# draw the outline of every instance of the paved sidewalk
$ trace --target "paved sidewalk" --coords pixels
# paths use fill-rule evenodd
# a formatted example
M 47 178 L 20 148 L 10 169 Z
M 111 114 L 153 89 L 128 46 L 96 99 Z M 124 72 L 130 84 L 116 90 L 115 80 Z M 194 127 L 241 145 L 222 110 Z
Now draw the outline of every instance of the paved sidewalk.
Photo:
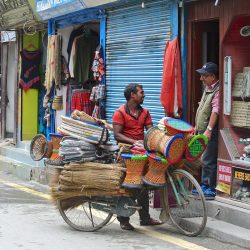
M 208 212 L 209 218 L 205 229 L 202 234 L 221 241 L 234 244 L 247 249 L 250 249 L 250 210 L 231 205 L 216 200 L 214 201 L 207 201 Z M 53 169 L 39 165 L 33 165 L 21 162 L 20 159 L 22 159 L 21 150 L 13 147 L 10 142 L 0 142 L 0 171 L 17 176 L 19 178 L 27 181 L 34 180 L 30 183 L 37 183 L 39 186 L 39 183 L 46 184 L 45 186 L 49 183 L 49 179 L 53 176 Z M 151 217 L 158 218 L 159 214 L 159 210 L 154 210 L 150 209 Z M 24 155 L 23 159 L 28 159 L 28 154 L 27 150 L 23 150 Z M 19 161 L 9 157 L 12 155 L 19 159 Z M 138 224 L 137 216 L 135 220 L 135 224 Z

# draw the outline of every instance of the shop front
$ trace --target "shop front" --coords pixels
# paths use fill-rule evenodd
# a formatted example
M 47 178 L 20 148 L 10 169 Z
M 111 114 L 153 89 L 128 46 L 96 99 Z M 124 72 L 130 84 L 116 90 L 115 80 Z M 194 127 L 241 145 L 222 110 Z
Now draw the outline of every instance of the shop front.
M 250 161 L 249 148 L 250 143 L 249 134 L 250 130 L 249 115 L 250 91 L 249 93 L 250 75 L 250 2 L 242 0 L 240 1 L 229 0 L 227 1 L 196 1 L 192 2 L 186 1 L 185 7 L 188 7 L 188 59 L 188 83 L 187 81 L 189 99 L 188 112 L 190 121 L 193 122 L 196 109 L 202 93 L 201 85 L 198 74 L 194 71 L 203 65 L 207 61 L 213 61 L 219 64 L 220 74 L 220 92 L 221 106 L 219 120 L 220 133 L 219 138 L 219 149 L 217 175 L 217 194 L 216 199 L 227 203 L 249 208 L 250 202 Z
M 111 124 L 113 112 L 126 101 L 123 95 L 124 87 L 129 83 L 134 82 L 143 84 L 146 94 L 145 105 L 150 111 L 156 123 L 164 116 L 164 111 L 160 104 L 160 97 L 165 43 L 178 36 L 178 6 L 176 1 L 152 0 L 142 1 L 136 0 L 134 1 L 108 1 L 104 3 L 113 2 L 108 4 L 80 10 L 75 9 L 68 13 L 68 9 L 62 5 L 59 12 L 55 5 L 45 10 L 39 5 L 36 10 L 41 19 L 45 19 L 54 14 L 48 21 L 48 53 L 47 58 L 56 50 L 51 49 L 51 39 L 59 39 L 59 46 L 56 53 L 64 60 L 55 62 L 66 70 L 60 75 L 49 78 L 47 72 L 51 75 L 60 72 L 49 72 L 53 65 L 47 60 L 45 82 L 45 99 L 48 104 L 44 107 L 45 101 L 40 105 L 39 110 L 45 108 L 45 116 L 49 117 L 50 123 L 45 132 L 46 134 L 58 132 L 57 128 L 61 126 L 61 116 L 69 116 L 74 109 L 86 112 L 88 115 L 106 119 Z M 53 103 L 58 102 L 59 96 L 61 105 L 53 109 Z M 96 63 L 100 66 L 95 73 Z M 77 5 L 73 1 L 72 8 Z

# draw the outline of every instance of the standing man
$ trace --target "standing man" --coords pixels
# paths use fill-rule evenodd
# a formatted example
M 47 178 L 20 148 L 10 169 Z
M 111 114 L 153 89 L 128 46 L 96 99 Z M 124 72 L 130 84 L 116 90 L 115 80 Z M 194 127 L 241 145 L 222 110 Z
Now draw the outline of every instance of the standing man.
M 144 100 L 145 96 L 143 86 L 138 84 L 131 83 L 125 87 L 124 93 L 127 103 L 123 105 L 117 110 L 115 112 L 113 116 L 113 130 L 115 139 L 119 142 L 130 144 L 143 144 L 144 136 L 144 128 L 147 130 L 153 126 L 152 119 L 149 111 L 141 106 Z M 139 211 L 140 221 L 140 225 L 146 226 L 151 225 L 157 225 L 161 224 L 160 222 L 151 218 L 149 214 L 149 197 L 147 191 L 142 191 L 137 200 L 138 204 L 143 207 Z M 117 217 L 119 222 L 122 229 L 127 230 L 134 230 L 134 228 L 129 222 L 129 217 Z
M 217 170 L 218 143 L 218 122 L 220 106 L 219 99 L 219 74 L 218 67 L 215 63 L 211 62 L 207 62 L 201 69 L 196 70 L 200 75 L 200 79 L 205 86 L 205 89 L 197 110 L 195 122 L 196 128 L 196 132 L 204 134 L 209 140 L 207 148 L 203 154 L 201 159 L 203 163 L 202 176 L 202 182 L 201 187 L 204 193 L 204 196 L 208 199 L 214 199 L 216 193 L 215 188 L 216 184 Z

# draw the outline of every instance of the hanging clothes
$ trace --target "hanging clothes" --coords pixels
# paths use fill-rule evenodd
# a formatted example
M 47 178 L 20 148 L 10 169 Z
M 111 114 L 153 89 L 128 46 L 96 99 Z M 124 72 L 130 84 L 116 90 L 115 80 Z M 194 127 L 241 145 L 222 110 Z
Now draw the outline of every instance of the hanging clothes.
M 180 53 L 179 49 L 178 38 L 176 38 L 172 41 L 167 41 L 165 49 L 163 70 L 162 85 L 160 98 L 162 106 L 164 107 L 166 115 L 172 117 L 178 117 L 181 115 L 183 107 L 182 100 L 182 89 L 181 66 Z
M 84 29 L 85 28 L 81 26 L 81 27 L 78 28 L 72 31 L 70 35 L 67 48 L 68 58 L 68 62 L 69 64 L 70 60 L 72 49 L 73 43 L 76 37 L 77 37 L 83 34 Z M 70 76 L 73 77 L 73 75 Z
M 53 35 L 48 37 L 47 61 L 46 68 L 45 83 L 44 83 L 46 90 L 46 96 L 50 93 L 53 82 L 54 80 L 55 84 L 55 87 L 60 89 L 61 85 L 61 36 L 59 35 Z
M 75 78 L 77 82 L 82 83 L 89 79 L 93 79 L 93 75 L 91 71 L 92 64 L 92 60 L 95 53 L 96 47 L 98 46 L 99 42 L 99 37 L 97 33 L 91 30 L 89 30 L 85 29 L 85 31 L 83 35 L 77 38 L 75 46 L 75 52 L 76 52 L 73 64 L 74 64 L 74 78 Z
M 104 61 L 102 57 L 102 49 L 100 45 L 96 48 L 94 60 L 93 61 L 92 68 L 94 80 L 101 82 L 104 76 L 105 71 L 104 68 Z
M 72 99 L 72 110 L 76 110 L 83 111 L 89 115 L 92 115 L 93 109 L 93 104 L 90 100 L 90 94 L 91 94 L 89 90 L 85 90 L 81 89 L 83 90 L 73 90 Z
M 78 84 L 74 84 L 74 81 L 71 79 L 69 82 L 68 87 L 67 85 L 66 100 L 66 115 L 69 116 L 70 116 L 73 111 L 72 108 L 72 100 L 73 90 L 80 89 L 82 89 L 82 86 Z
M 92 91 L 90 96 L 90 100 L 95 104 L 94 109 L 92 115 L 92 117 L 96 118 L 100 118 L 103 119 L 104 117 L 104 115 L 102 113 L 102 106 L 101 104 L 103 99 L 105 99 L 105 85 L 101 84 L 99 84 L 99 85 L 92 88 Z
M 20 52 L 20 53 L 22 61 L 21 69 L 21 73 L 19 83 L 19 87 L 23 89 L 25 92 L 30 88 L 39 88 L 40 86 L 39 66 L 41 61 L 41 56 L 42 54 L 40 50 L 29 52 L 31 51 L 24 50 Z

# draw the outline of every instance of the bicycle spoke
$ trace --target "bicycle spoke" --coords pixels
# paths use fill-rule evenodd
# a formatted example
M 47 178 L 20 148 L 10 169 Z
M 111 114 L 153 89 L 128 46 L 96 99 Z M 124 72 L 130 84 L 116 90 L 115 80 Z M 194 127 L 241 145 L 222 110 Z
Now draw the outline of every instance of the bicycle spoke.
M 190 236 L 195 236 L 201 233 L 204 228 L 206 223 L 207 217 L 204 195 L 203 194 L 198 183 L 194 178 L 194 177 L 184 170 L 175 170 L 167 175 L 171 177 L 167 187 L 168 191 L 169 213 L 172 221 L 183 234 Z M 197 190 L 198 194 L 195 196 L 191 193 L 194 188 Z

